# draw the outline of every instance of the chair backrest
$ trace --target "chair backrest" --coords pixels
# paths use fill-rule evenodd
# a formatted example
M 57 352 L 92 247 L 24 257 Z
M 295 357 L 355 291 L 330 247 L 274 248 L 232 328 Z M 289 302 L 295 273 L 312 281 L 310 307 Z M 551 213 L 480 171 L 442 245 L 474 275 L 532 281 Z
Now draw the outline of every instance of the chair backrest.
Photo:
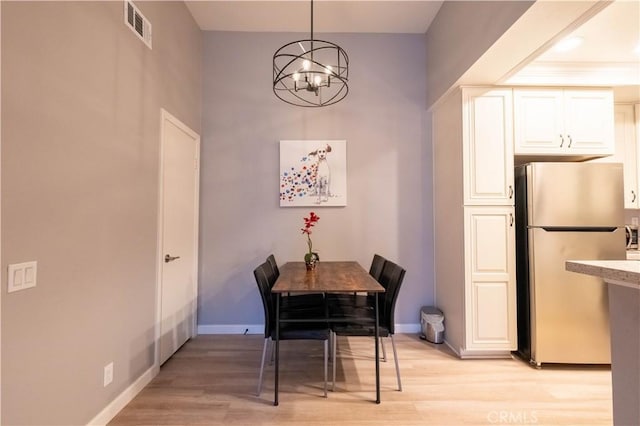
M 274 324 L 275 312 L 274 299 L 271 292 L 272 285 L 269 279 L 269 275 L 273 275 L 272 269 L 268 262 L 265 262 L 254 269 L 254 275 L 261 297 L 263 303 L 265 322 L 265 338 L 267 338 L 271 335 L 271 331 Z
M 391 334 L 395 334 L 394 330 L 395 324 L 394 316 L 395 307 L 400 288 L 406 271 L 403 268 L 391 261 L 388 260 L 384 262 L 384 266 L 380 278 L 380 284 L 387 290 L 381 294 L 382 305 L 381 308 L 382 312 L 380 324 L 388 329 Z
M 268 256 L 266 260 L 271 267 L 275 276 L 276 280 L 279 276 L 279 269 L 276 262 L 275 258 L 276 257 L 272 254 Z
M 386 259 L 378 254 L 374 254 L 372 262 L 370 267 L 369 274 L 378 281 L 379 281 L 383 268 Z
M 269 284 L 269 288 L 273 287 L 278 277 L 277 268 L 274 270 L 273 266 L 267 261 L 260 266 L 264 266 L 264 271 L 267 277 L 268 282 Z

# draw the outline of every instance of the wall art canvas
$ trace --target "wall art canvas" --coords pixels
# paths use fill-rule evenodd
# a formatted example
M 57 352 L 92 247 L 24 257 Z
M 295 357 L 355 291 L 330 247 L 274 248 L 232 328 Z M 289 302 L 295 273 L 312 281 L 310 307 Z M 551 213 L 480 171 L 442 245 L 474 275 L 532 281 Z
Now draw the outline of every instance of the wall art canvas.
M 311 206 L 346 206 L 347 200 L 347 185 L 346 140 L 282 140 L 280 144 L 280 207 Z

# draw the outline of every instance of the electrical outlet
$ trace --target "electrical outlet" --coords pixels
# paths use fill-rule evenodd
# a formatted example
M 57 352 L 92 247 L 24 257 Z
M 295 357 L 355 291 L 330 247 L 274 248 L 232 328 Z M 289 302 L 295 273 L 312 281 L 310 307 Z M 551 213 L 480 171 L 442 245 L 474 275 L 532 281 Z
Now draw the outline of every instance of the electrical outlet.
M 22 290 L 36 286 L 37 270 L 37 262 L 34 261 L 17 264 L 12 264 L 8 265 L 8 281 L 7 290 L 9 294 L 16 291 Z
M 113 376 L 114 370 L 113 362 L 110 363 L 104 367 L 103 384 L 104 387 L 108 386 L 113 380 Z

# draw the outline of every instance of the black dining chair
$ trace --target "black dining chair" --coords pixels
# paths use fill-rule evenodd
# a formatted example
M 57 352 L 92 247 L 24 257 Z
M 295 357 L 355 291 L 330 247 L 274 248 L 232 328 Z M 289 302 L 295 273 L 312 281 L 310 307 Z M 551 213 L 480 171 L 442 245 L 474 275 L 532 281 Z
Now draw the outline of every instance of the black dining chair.
M 374 254 L 371 265 L 370 266 L 369 273 L 372 277 L 378 281 L 382 272 L 386 259 L 382 256 L 378 254 Z
M 265 338 L 263 347 L 257 392 L 258 397 L 262 388 L 265 359 L 268 342 L 274 342 L 276 335 L 276 299 L 271 291 L 273 275 L 272 269 L 268 262 L 264 262 L 254 270 L 254 274 L 263 304 L 265 324 L 264 334 Z M 324 340 L 324 396 L 327 397 L 328 350 L 328 345 L 330 334 L 328 323 L 317 323 L 294 322 L 292 323 L 280 323 L 279 340 Z M 316 318 L 321 315 L 327 316 L 325 307 L 323 303 L 321 306 L 307 309 L 288 309 L 280 305 L 281 313 L 280 318 L 303 320 L 311 317 Z
M 379 282 L 387 291 L 378 294 L 379 320 L 379 337 L 383 338 L 390 337 L 392 344 L 399 391 L 402 391 L 398 357 L 394 339 L 395 329 L 395 308 L 400 289 L 406 270 L 390 260 L 386 260 L 380 275 Z M 335 389 L 336 361 L 336 336 L 375 336 L 375 325 L 370 323 L 375 320 L 375 298 L 367 298 L 368 302 L 364 304 L 341 304 L 329 303 L 330 316 L 339 316 L 356 320 L 352 322 L 338 322 L 330 324 L 333 335 L 333 385 Z M 358 320 L 368 320 L 368 323 L 359 322 Z M 373 304 L 369 301 L 373 299 Z
M 365 294 L 352 293 L 354 294 L 331 294 L 328 296 L 330 299 L 330 303 L 334 303 L 361 306 L 372 305 L 374 294 L 363 295 Z M 371 265 L 370 266 L 369 273 L 378 283 L 386 259 L 382 256 L 378 254 L 374 254 Z
M 302 294 L 292 294 L 288 293 L 281 298 L 281 306 L 285 309 L 312 309 L 324 306 L 324 293 Z M 279 270 L 274 255 L 270 254 L 266 259 L 266 263 L 271 267 L 267 270 L 268 277 L 271 288 L 279 276 Z
M 279 270 L 274 254 L 270 254 L 266 259 L 267 263 L 271 266 L 272 271 L 276 278 L 280 277 L 279 276 Z

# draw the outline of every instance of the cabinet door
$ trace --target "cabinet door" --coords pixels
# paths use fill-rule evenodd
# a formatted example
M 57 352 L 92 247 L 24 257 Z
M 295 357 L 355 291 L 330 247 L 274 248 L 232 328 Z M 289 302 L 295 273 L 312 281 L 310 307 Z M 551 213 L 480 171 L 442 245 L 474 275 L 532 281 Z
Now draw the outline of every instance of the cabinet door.
M 466 256 L 465 287 L 465 338 L 466 350 L 472 351 L 481 350 L 489 351 L 512 350 L 517 348 L 516 317 L 515 254 L 515 236 L 513 207 L 507 206 L 487 207 L 465 207 L 465 252 Z
M 516 155 L 548 154 L 561 153 L 567 143 L 564 139 L 563 108 L 563 90 L 546 90 L 514 89 L 514 126 L 515 134 L 514 139 Z
M 590 161 L 596 162 L 619 163 L 623 163 L 624 181 L 624 207 L 627 209 L 635 209 L 639 208 L 640 204 L 638 200 L 638 185 L 639 181 L 638 176 L 638 153 L 635 130 L 634 119 L 634 105 L 615 105 L 614 111 L 615 131 L 615 151 L 614 155 L 608 156 Z
M 614 142 L 614 115 L 613 92 L 608 90 L 564 90 L 565 132 L 568 142 L 565 146 L 570 150 L 571 154 L 594 154 L 613 155 L 615 151 Z
M 514 205 L 513 183 L 514 179 L 512 91 L 510 89 L 492 90 L 477 88 L 468 88 L 463 90 L 463 160 L 464 182 L 464 205 Z
M 638 153 L 634 125 L 634 109 L 632 105 L 615 105 L 615 154 L 613 157 L 615 161 L 623 163 L 624 179 L 624 203 L 626 209 L 637 209 L 640 205 L 638 201 Z

